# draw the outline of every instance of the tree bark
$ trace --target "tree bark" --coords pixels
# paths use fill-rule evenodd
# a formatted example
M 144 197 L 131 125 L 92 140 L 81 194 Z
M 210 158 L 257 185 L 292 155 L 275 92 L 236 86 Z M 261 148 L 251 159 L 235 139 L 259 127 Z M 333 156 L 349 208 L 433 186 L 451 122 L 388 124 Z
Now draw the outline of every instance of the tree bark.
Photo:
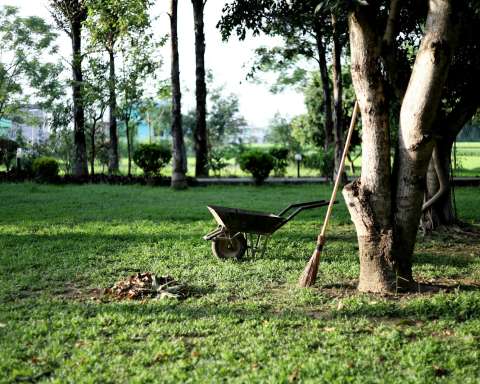
M 186 177 L 187 167 L 187 162 L 182 123 L 181 106 L 181 94 L 179 68 L 178 40 L 177 27 L 177 4 L 178 0 L 171 0 L 171 12 L 170 16 L 171 28 L 171 47 L 172 51 L 171 60 L 172 105 L 172 123 L 171 127 L 172 139 L 172 149 L 173 159 L 172 172 L 171 187 L 175 189 L 183 189 L 187 187 L 187 181 Z
M 335 144 L 334 149 L 334 161 L 335 167 L 334 178 L 337 176 L 342 157 L 344 144 L 343 143 L 343 106 L 342 99 L 343 87 L 341 73 L 341 61 L 342 47 L 339 38 L 336 17 L 332 12 L 331 18 L 333 31 L 333 48 L 332 53 L 333 67 L 332 65 L 333 73 L 333 132 Z M 344 186 L 348 181 L 346 173 L 342 170 L 341 181 Z
M 110 137 L 109 158 L 109 174 L 114 174 L 119 172 L 119 159 L 118 142 L 117 119 L 116 85 L 115 64 L 113 45 L 108 49 L 109 57 L 109 133 Z
M 85 129 L 85 116 L 82 90 L 83 84 L 82 62 L 81 43 L 81 30 L 82 26 L 80 21 L 73 21 L 71 27 L 71 35 L 73 55 L 72 65 L 73 79 L 72 86 L 73 102 L 74 124 L 74 144 L 75 150 L 74 167 L 74 174 L 77 176 L 83 176 L 88 175 L 88 162 Z
M 206 120 L 206 100 L 207 94 L 205 78 L 205 45 L 204 22 L 204 0 L 192 0 L 194 18 L 195 38 L 196 74 L 196 122 L 194 134 L 194 139 L 196 155 L 195 177 L 208 177 L 208 142 Z
M 363 292 L 373 292 L 382 293 L 394 291 L 396 281 L 392 251 L 393 237 L 393 229 L 391 219 L 391 181 L 388 103 L 386 99 L 380 62 L 380 45 L 375 29 L 375 20 L 373 12 L 367 7 L 361 6 L 349 15 L 352 78 L 362 117 L 362 170 L 360 179 L 344 187 L 343 194 L 356 229 L 359 245 L 360 273 L 358 289 Z
M 394 246 L 397 264 L 397 273 L 400 278 L 401 283 L 407 287 L 413 282 L 412 269 L 412 259 L 415 241 L 421 215 L 421 210 L 426 181 L 426 172 L 432 153 L 434 143 L 432 139 L 432 127 L 439 106 L 442 88 L 447 76 L 456 36 L 455 27 L 452 23 L 452 12 L 450 0 L 430 0 L 425 33 L 417 54 L 408 86 L 403 101 L 400 112 L 400 125 L 398 145 L 398 168 L 396 178 L 394 221 L 395 225 L 395 239 Z
M 328 68 L 326 58 L 326 50 L 318 26 L 315 34 L 318 57 L 319 68 L 322 85 L 323 98 L 324 104 L 324 116 L 325 114 L 324 132 L 325 136 L 324 141 L 324 150 L 326 150 L 330 147 L 333 142 L 333 128 L 332 105 L 332 97 L 330 87 L 330 82 L 328 74 Z

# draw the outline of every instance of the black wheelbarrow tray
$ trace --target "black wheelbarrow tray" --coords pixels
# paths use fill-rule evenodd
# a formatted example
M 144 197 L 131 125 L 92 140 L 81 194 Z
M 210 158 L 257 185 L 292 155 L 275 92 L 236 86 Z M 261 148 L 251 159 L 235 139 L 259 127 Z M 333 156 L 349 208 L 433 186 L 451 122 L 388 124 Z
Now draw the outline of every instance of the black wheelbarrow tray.
M 270 236 L 279 229 L 291 220 L 303 210 L 321 207 L 329 205 L 328 201 L 323 200 L 291 204 L 276 215 L 269 213 L 232 208 L 217 206 L 206 206 L 213 216 L 218 224 L 218 228 L 203 237 L 206 240 L 212 241 L 212 250 L 213 254 L 222 259 L 241 259 L 245 253 L 254 257 L 259 251 L 261 256 L 265 253 Z

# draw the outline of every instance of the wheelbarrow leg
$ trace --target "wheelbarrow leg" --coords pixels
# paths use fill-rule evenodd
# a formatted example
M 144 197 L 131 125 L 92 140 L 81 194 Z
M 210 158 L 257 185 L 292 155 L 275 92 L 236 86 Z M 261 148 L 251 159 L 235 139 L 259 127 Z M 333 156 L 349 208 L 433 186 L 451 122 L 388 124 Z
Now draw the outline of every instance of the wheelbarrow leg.
M 260 238 L 261 240 L 262 235 L 257 235 L 257 237 L 255 245 L 255 251 L 256 253 L 259 248 Z
M 265 235 L 264 238 L 263 245 L 261 253 L 261 256 L 259 257 L 263 257 L 266 251 L 268 242 L 270 237 L 269 235 Z

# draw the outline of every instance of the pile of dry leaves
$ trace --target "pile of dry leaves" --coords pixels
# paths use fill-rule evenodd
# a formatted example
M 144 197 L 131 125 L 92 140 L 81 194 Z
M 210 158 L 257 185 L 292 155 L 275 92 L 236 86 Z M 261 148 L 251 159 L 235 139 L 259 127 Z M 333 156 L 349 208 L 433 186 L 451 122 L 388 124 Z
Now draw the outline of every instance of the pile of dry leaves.
M 118 282 L 113 287 L 105 289 L 105 294 L 120 300 L 124 299 L 139 300 L 150 298 L 156 299 L 171 298 L 181 299 L 186 297 L 188 293 L 188 290 L 186 286 L 178 282 L 169 276 L 156 276 L 155 274 L 148 272 L 143 273 L 138 273 Z

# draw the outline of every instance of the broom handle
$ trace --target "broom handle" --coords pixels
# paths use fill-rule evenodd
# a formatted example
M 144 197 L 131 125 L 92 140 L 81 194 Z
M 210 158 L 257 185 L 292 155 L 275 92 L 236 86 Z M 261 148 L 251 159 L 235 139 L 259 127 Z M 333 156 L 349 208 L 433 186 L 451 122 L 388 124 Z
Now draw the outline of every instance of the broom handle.
M 331 214 L 333 210 L 334 203 L 338 189 L 340 184 L 341 176 L 343 172 L 345 162 L 348 152 L 351 140 L 352 135 L 355 125 L 357 115 L 359 107 L 358 105 L 358 101 L 356 101 L 352 115 L 351 121 L 346 140 L 341 160 L 330 200 L 327 210 L 324 222 L 319 236 L 319 240 L 323 243 L 326 230 Z

